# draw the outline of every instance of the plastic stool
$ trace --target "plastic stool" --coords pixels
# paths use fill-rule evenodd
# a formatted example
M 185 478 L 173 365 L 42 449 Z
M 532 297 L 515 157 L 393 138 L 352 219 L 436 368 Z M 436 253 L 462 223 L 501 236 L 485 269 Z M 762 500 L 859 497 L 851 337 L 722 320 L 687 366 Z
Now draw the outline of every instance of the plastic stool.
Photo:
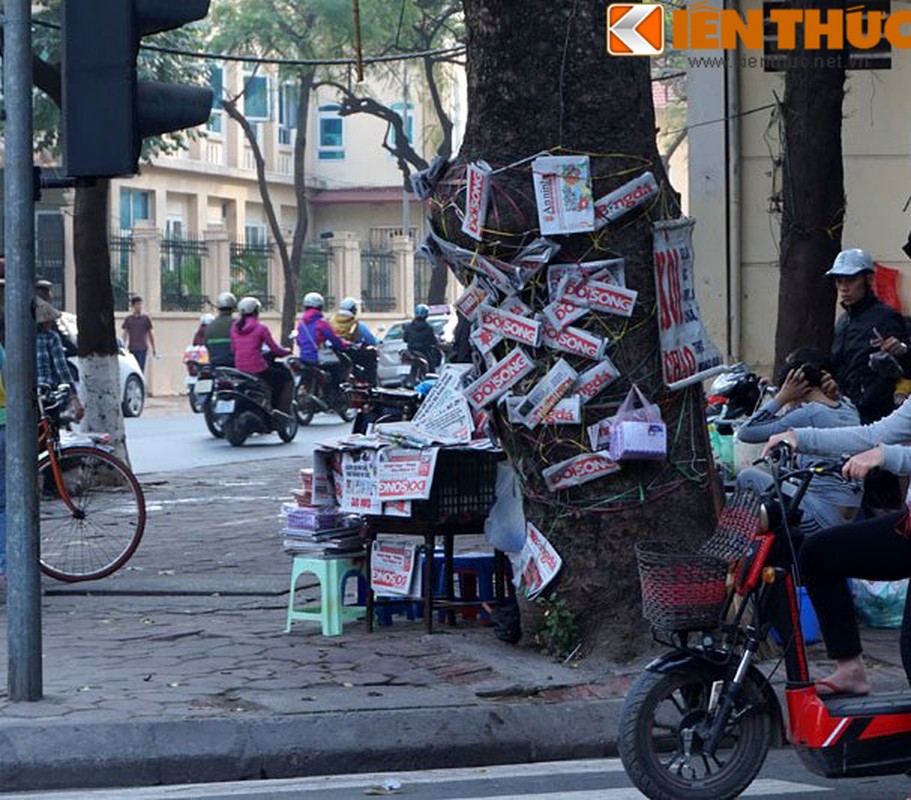
M 494 600 L 495 573 L 495 560 L 493 552 L 472 552 L 455 554 L 453 558 L 453 575 L 458 577 L 458 597 L 462 600 L 471 600 L 490 601 Z M 434 555 L 435 563 L 435 596 L 444 597 L 446 592 L 445 582 L 444 555 L 438 550 Z M 479 613 L 477 608 L 461 608 L 462 619 L 475 619 Z M 489 615 L 481 610 L 481 618 L 487 620 Z M 442 610 L 440 614 L 442 618 L 446 611 Z
M 340 558 L 323 559 L 306 556 L 294 556 L 292 564 L 288 609 L 285 632 L 289 633 L 294 620 L 320 621 L 323 636 L 341 636 L 344 621 L 363 615 L 366 580 L 361 567 L 364 559 Z M 295 595 L 297 580 L 305 573 L 315 574 L 319 580 L 321 597 L 319 604 L 310 604 L 299 608 L 295 608 Z M 344 605 L 344 585 L 350 577 L 356 577 L 358 584 L 358 605 Z

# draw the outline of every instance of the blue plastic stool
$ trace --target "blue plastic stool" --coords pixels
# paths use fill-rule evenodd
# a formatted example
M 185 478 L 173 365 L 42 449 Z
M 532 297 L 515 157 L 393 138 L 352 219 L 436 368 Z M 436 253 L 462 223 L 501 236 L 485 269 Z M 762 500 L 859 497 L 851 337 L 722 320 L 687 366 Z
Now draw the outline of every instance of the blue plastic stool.
M 341 636 L 344 621 L 362 616 L 365 610 L 366 579 L 362 570 L 363 559 L 341 558 L 318 558 L 298 555 L 293 558 L 290 585 L 289 599 L 285 632 L 289 633 L 295 620 L 320 621 L 323 636 Z M 300 576 L 308 573 L 316 574 L 320 585 L 320 602 L 299 607 L 295 605 L 296 584 Z M 344 605 L 344 588 L 347 580 L 353 577 L 358 581 L 358 605 Z

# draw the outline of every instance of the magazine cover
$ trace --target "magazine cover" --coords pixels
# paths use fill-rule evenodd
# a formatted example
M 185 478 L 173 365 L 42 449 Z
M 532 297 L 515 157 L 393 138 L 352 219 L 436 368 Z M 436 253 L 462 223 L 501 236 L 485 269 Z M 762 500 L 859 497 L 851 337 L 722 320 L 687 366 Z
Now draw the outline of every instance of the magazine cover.
M 567 234 L 594 230 L 594 212 L 589 156 L 547 156 L 535 159 L 533 163 L 533 175 L 540 231 L 542 235 L 555 234 Z

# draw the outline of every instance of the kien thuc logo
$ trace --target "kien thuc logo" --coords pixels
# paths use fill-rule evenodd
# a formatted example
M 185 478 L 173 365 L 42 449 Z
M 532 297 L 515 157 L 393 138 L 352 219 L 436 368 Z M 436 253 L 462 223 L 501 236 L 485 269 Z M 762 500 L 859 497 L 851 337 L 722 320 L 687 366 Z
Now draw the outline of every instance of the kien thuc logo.
M 623 3 L 614 3 L 607 7 L 607 50 L 609 54 L 619 56 L 654 56 L 661 55 L 665 48 L 664 9 L 661 4 Z

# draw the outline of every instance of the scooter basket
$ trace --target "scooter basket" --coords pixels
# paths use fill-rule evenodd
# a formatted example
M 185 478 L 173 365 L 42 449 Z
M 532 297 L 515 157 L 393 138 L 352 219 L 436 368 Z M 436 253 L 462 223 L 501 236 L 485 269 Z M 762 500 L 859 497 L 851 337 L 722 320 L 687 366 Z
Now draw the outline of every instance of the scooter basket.
M 712 630 L 718 626 L 726 598 L 726 581 L 729 567 L 727 561 L 712 555 L 700 553 L 679 553 L 679 543 L 652 540 L 640 542 L 635 545 L 642 596 L 643 616 L 656 628 L 666 631 Z

